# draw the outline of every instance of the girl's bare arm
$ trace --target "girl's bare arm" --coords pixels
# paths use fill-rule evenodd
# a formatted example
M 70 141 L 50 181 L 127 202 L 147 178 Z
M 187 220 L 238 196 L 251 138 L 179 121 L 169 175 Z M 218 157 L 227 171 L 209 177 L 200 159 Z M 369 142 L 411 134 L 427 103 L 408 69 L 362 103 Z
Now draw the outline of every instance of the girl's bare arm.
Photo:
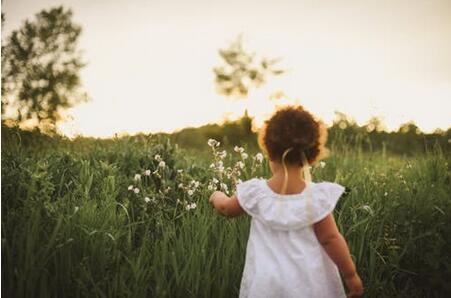
M 351 258 L 348 246 L 344 238 L 339 231 L 336 225 L 333 215 L 329 214 L 328 216 L 314 225 L 314 230 L 318 240 L 334 263 L 336 264 L 344 279 L 349 291 L 348 297 L 357 297 L 363 294 L 363 286 L 359 276 L 358 275 L 354 263 Z
M 212 204 L 215 209 L 221 214 L 228 217 L 235 217 L 241 215 L 245 213 L 244 211 L 239 204 L 236 196 L 229 197 L 222 192 L 218 191 L 216 191 L 210 196 L 209 200 L 210 204 Z

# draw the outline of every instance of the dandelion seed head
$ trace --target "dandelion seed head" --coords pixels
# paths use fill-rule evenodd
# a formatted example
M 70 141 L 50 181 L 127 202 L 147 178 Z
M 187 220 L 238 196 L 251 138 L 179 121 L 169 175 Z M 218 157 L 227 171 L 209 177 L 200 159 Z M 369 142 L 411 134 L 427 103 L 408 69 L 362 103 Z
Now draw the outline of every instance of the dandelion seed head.
M 150 176 L 151 174 L 151 170 L 147 169 L 149 170 L 145 170 L 144 173 L 145 176 Z
M 164 161 L 160 161 L 158 166 L 161 168 L 165 168 L 166 165 Z
M 139 174 L 135 174 L 134 179 L 136 181 L 140 180 L 141 179 L 141 175 Z
M 133 190 L 135 194 L 137 194 L 141 191 L 137 188 L 134 188 Z

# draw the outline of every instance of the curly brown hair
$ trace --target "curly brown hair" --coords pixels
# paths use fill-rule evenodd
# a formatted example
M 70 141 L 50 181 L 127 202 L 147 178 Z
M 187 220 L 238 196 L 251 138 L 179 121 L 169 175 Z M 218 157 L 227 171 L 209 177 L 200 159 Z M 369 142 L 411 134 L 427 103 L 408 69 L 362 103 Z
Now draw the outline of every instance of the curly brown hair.
M 303 153 L 309 165 L 327 156 L 328 151 L 325 145 L 327 138 L 327 129 L 323 122 L 315 119 L 312 114 L 307 111 L 301 106 L 289 106 L 278 110 L 274 114 L 270 119 L 265 122 L 259 133 L 259 143 L 262 150 L 266 152 L 270 159 L 274 161 L 283 162 L 283 155 L 286 154 L 284 161 L 290 165 L 304 166 L 303 161 Z

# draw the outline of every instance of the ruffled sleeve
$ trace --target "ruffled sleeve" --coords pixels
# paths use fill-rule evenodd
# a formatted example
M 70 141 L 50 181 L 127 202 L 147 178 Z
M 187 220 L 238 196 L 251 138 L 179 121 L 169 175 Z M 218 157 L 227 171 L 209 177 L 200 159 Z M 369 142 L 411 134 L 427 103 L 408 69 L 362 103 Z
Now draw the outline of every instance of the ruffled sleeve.
M 315 184 L 312 198 L 313 202 L 314 208 L 311 224 L 313 224 L 324 219 L 328 215 L 333 212 L 338 201 L 342 194 L 344 193 L 345 189 L 343 186 L 336 183 L 325 182 Z
M 236 194 L 238 201 L 240 205 L 245 211 L 247 213 L 252 216 L 258 216 L 258 203 L 264 196 L 264 194 L 259 187 L 259 179 L 254 178 L 254 179 L 249 180 L 241 183 L 236 186 L 237 190 Z
M 252 179 L 237 185 L 236 195 L 239 203 L 246 213 L 266 224 L 276 229 L 286 230 L 300 228 L 312 225 L 317 222 L 323 219 L 329 214 L 333 212 L 338 200 L 346 188 L 336 183 L 327 182 L 315 183 L 311 183 L 306 187 L 302 193 L 291 195 L 281 195 L 273 192 L 263 179 Z

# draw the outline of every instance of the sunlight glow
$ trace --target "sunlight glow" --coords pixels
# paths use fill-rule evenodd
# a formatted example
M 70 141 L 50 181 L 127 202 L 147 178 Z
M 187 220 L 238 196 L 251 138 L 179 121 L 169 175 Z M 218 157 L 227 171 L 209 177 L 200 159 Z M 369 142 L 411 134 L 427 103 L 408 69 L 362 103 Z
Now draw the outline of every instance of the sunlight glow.
M 193 127 L 240 117 L 246 108 L 259 126 L 271 113 L 277 103 L 300 103 L 330 125 L 336 111 L 344 112 L 362 125 L 373 115 L 381 118 L 388 129 L 397 129 L 400 124 L 412 120 L 424 131 L 429 132 L 437 128 L 447 129 L 451 123 L 451 1 L 427 1 L 414 4 L 393 0 L 389 6 L 376 1 L 344 1 L 337 4 L 319 0 L 314 6 L 306 1 L 275 1 L 271 2 L 237 1 L 213 3 L 199 1 L 133 1 L 11 0 L 5 1 L 3 9 L 7 16 L 3 36 L 16 29 L 24 18 L 30 17 L 41 9 L 60 4 L 73 8 L 75 19 L 84 29 L 79 45 L 88 64 L 82 72 L 83 83 L 92 101 L 75 107 L 70 111 L 73 119 L 58 126 L 68 136 L 80 135 L 105 137 L 126 133 L 173 131 L 189 126 Z M 226 99 L 215 92 L 212 68 L 221 64 L 217 49 L 226 47 L 241 32 L 244 37 L 244 46 L 259 56 L 282 58 L 281 66 L 289 71 L 286 75 L 271 78 L 261 89 L 252 90 L 248 99 L 239 101 Z M 268 100 L 276 92 L 284 92 L 290 99 Z

